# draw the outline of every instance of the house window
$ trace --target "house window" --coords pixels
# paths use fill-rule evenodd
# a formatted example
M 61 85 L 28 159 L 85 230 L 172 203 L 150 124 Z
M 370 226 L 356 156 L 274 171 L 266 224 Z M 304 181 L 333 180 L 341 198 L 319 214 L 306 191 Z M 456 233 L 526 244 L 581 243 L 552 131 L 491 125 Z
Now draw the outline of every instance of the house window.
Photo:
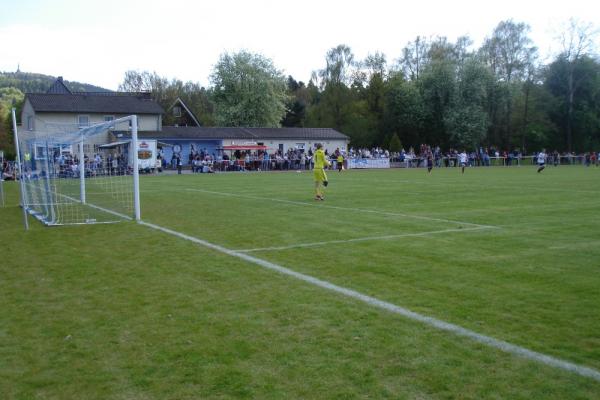
M 111 115 L 105 115 L 104 117 L 104 121 L 106 122 L 110 122 L 115 120 L 115 117 Z M 115 127 L 114 125 L 111 125 L 109 129 L 112 131 L 116 128 Z
M 35 153 L 34 154 L 34 158 L 37 160 L 42 160 L 46 159 L 46 148 L 47 147 L 43 146 L 36 145 L 34 149 Z
M 32 131 L 34 130 L 34 120 L 33 116 L 27 116 L 27 130 Z
M 181 107 L 179 106 L 174 106 L 173 109 L 173 116 L 177 117 L 181 117 Z
M 89 116 L 87 115 L 79 115 L 78 118 L 78 124 L 79 128 L 81 128 L 89 126 Z
M 137 120 L 138 130 L 140 130 L 140 125 L 141 121 L 139 116 L 137 116 Z M 133 128 L 132 127 L 132 119 L 131 119 L 127 122 L 129 122 L 129 129 Z

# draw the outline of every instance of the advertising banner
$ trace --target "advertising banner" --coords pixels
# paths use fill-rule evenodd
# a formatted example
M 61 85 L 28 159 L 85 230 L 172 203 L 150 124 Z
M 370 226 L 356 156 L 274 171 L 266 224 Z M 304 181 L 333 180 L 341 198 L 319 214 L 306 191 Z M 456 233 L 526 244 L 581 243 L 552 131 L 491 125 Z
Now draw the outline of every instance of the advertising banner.
M 369 169 L 380 168 L 378 169 L 386 168 L 390 168 L 390 162 L 388 158 L 374 159 L 357 158 L 353 159 L 348 159 L 348 169 Z

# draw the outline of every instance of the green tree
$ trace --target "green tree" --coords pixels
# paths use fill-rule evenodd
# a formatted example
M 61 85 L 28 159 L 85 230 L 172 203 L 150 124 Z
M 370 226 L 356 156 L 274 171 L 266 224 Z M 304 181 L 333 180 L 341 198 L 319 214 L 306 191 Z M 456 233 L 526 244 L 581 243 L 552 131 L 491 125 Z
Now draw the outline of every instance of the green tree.
M 482 144 L 485 139 L 488 127 L 487 104 L 487 87 L 494 78 L 487 66 L 472 57 L 464 60 L 458 72 L 454 97 L 450 103 L 444 116 L 444 122 L 450 145 L 470 149 L 475 149 Z
M 147 71 L 142 72 L 130 70 L 125 72 L 124 80 L 119 86 L 119 91 L 132 92 L 150 92 L 153 99 L 163 107 L 166 111 L 173 105 L 177 98 L 181 99 L 199 119 L 202 126 L 210 126 L 214 124 L 214 108 L 211 99 L 210 91 L 196 83 L 190 81 L 186 82 L 176 79 L 168 80 L 167 78 L 159 76 L 155 71 L 151 73 Z M 167 113 L 164 117 L 163 123 L 168 126 L 174 122 L 173 116 Z
M 571 63 L 565 55 L 561 55 L 558 59 L 549 65 L 546 72 L 544 85 L 548 91 L 555 99 L 555 106 L 550 115 L 552 120 L 559 128 L 563 132 L 562 137 L 558 142 L 560 148 L 565 148 L 569 151 L 589 151 L 591 146 L 600 144 L 600 63 L 586 55 Z M 571 82 L 575 82 L 577 90 L 571 93 Z
M 290 75 L 287 82 L 288 94 L 288 101 L 286 104 L 286 114 L 280 124 L 285 127 L 301 127 L 305 126 L 307 107 L 310 102 L 310 93 L 304 82 L 298 82 Z
M 213 99 L 215 106 L 215 116 L 217 124 L 224 126 L 271 127 L 278 127 L 286 111 L 287 93 L 286 79 L 275 67 L 270 59 L 258 54 L 243 51 L 233 54 L 222 54 L 214 69 L 211 78 L 213 85 Z
M 599 32 L 594 30 L 593 25 L 571 19 L 568 26 L 564 31 L 561 36 L 562 53 L 559 57 L 566 63 L 566 81 L 567 85 L 565 94 L 566 100 L 567 113 L 566 122 L 566 133 L 567 151 L 572 151 L 575 98 L 584 78 L 580 73 L 576 75 L 576 68 L 579 66 L 581 59 L 589 56 L 593 47 L 594 38 Z
M 324 126 L 331 127 L 340 130 L 347 122 L 352 105 L 351 106 L 353 93 L 348 86 L 352 80 L 351 69 L 355 66 L 354 57 L 350 48 L 345 45 L 340 45 L 329 50 L 326 55 L 326 67 L 319 72 L 322 93 L 319 104 L 320 109 L 320 119 Z
M 414 42 L 410 42 L 403 48 L 401 56 L 399 60 L 399 66 L 406 79 L 418 81 L 421 75 L 422 70 L 429 62 L 429 56 L 430 44 L 427 39 L 417 36 Z
M 14 87 L 6 87 L 4 88 L 0 88 L 0 150 L 4 150 L 5 157 L 10 159 L 14 158 L 14 135 L 12 121 L 11 111 L 13 107 L 16 108 L 16 115 L 19 119 L 24 99 L 24 94 L 18 89 Z
M 418 83 L 422 96 L 425 109 L 424 123 L 425 125 L 420 138 L 420 143 L 435 143 L 444 146 L 448 145 L 448 134 L 446 127 L 445 119 L 449 109 L 455 100 L 456 80 L 456 65 L 453 59 L 446 57 L 451 54 L 445 51 L 440 48 L 436 56 L 436 60 L 431 62 L 424 70 Z
M 402 148 L 402 144 L 397 133 L 394 133 L 389 142 L 389 151 L 394 152 L 399 152 Z
M 383 130 L 387 135 L 398 134 L 403 144 L 410 146 L 417 146 L 424 130 L 424 123 L 426 112 L 426 108 L 423 99 L 416 82 L 412 81 L 406 81 L 400 73 L 392 75 L 386 82 L 383 119 Z
M 497 78 L 498 90 L 494 90 L 489 94 L 499 97 L 489 104 L 496 108 L 489 110 L 493 118 L 493 123 L 496 133 L 496 138 L 501 146 L 506 147 L 510 146 L 514 140 L 512 123 L 513 119 L 513 98 L 520 89 L 522 80 L 526 76 L 530 61 L 537 50 L 528 36 L 530 28 L 526 23 L 519 23 L 509 20 L 500 22 L 494 30 L 491 36 L 485 40 L 480 50 L 480 55 L 487 63 Z

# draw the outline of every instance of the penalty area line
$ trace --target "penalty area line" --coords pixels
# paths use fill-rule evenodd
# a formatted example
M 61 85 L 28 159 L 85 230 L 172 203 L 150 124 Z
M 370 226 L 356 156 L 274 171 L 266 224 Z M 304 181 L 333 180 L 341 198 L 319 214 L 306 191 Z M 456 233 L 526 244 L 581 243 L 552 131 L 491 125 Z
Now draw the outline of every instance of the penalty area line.
M 192 188 L 188 188 L 183 190 L 185 191 L 198 192 L 223 196 L 232 197 L 245 198 L 255 200 L 262 200 L 302 206 L 312 206 L 322 208 L 333 209 L 345 211 L 361 212 L 374 214 L 408 218 L 431 221 L 459 224 L 483 228 L 499 228 L 496 226 L 479 224 L 461 221 L 457 221 L 439 218 L 416 215 L 410 214 L 390 212 L 369 209 L 345 207 L 328 205 L 320 203 L 318 204 L 311 202 L 305 202 L 264 197 L 212 191 Z
M 290 269 L 274 263 L 237 251 L 228 249 L 222 246 L 154 224 L 138 220 L 139 224 L 167 234 L 187 240 L 205 247 L 279 273 L 283 274 L 324 289 L 390 312 L 424 324 L 430 327 L 464 337 L 498 350 L 552 367 L 574 373 L 600 382 L 600 371 L 528 349 L 511 343 L 478 333 L 460 326 L 418 313 L 405 308 L 361 293 Z
M 471 228 L 458 228 L 415 233 L 395 234 L 387 235 L 356 238 L 341 240 L 335 240 L 318 242 L 294 244 L 295 245 L 280 246 L 246 249 L 239 249 L 234 251 L 242 253 L 283 250 L 298 248 L 316 247 L 325 245 L 336 244 L 341 244 L 366 241 L 385 240 L 407 237 L 422 237 L 430 235 L 440 234 L 444 233 L 477 231 L 477 230 L 490 229 L 486 227 L 473 227 Z

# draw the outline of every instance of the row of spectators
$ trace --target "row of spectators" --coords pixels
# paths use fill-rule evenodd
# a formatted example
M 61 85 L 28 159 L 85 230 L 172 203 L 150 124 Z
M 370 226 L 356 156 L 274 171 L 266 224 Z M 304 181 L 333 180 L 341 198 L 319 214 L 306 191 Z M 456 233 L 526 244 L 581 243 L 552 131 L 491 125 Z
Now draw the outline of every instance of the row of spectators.
M 286 152 L 278 151 L 271 153 L 262 150 L 254 151 L 234 151 L 231 155 L 226 153 L 217 155 L 200 152 L 194 154 L 190 153 L 189 163 L 193 172 L 234 171 L 257 170 L 308 170 L 312 169 L 313 163 L 313 152 L 311 148 L 306 151 L 299 149 L 289 149 Z M 171 162 L 167 165 L 166 160 L 162 160 L 161 165 L 164 168 L 168 168 L 177 169 L 181 163 L 178 155 L 173 155 Z M 335 161 L 342 153 L 338 148 L 328 156 Z
M 432 158 L 436 167 L 443 167 L 455 166 L 460 150 L 451 148 L 443 152 L 439 146 L 430 146 L 422 143 L 416 151 L 412 146 L 407 151 L 403 149 L 399 152 L 391 152 L 377 147 L 370 149 L 363 148 L 359 149 L 349 149 L 349 156 L 352 158 L 389 158 L 391 162 L 404 163 L 410 167 L 416 167 L 424 165 L 428 157 Z M 500 160 L 500 164 L 508 166 L 519 163 L 526 158 L 533 164 L 536 162 L 532 159 L 538 154 L 525 155 L 518 149 L 511 151 L 501 151 L 493 147 L 481 147 L 476 151 L 467 152 L 469 163 L 472 166 L 490 166 L 493 159 Z M 600 157 L 599 152 L 588 152 L 579 154 L 554 151 L 546 155 L 549 164 L 573 164 L 598 165 Z

